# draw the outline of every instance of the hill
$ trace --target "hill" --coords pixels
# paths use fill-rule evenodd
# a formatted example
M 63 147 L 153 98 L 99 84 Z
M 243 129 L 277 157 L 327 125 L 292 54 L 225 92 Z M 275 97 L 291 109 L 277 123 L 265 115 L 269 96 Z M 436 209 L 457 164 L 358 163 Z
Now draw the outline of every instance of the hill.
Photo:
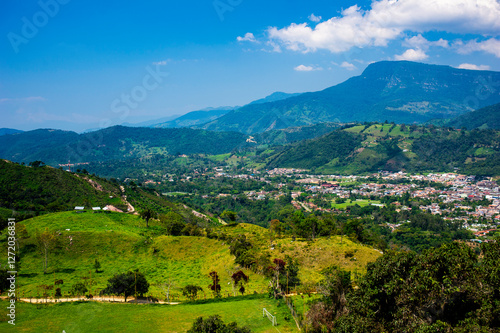
M 157 221 L 150 221 L 150 228 L 145 228 L 145 223 L 139 216 L 121 213 L 86 213 L 64 212 L 49 214 L 23 221 L 29 236 L 21 242 L 21 257 L 22 273 L 20 277 L 26 293 L 37 294 L 37 285 L 52 284 L 54 273 L 58 279 L 64 279 L 63 293 L 67 294 L 74 283 L 81 281 L 81 276 L 87 276 L 97 258 L 101 265 L 101 273 L 93 274 L 94 289 L 103 289 L 106 285 L 106 281 L 115 274 L 134 269 L 138 269 L 146 275 L 151 284 L 151 293 L 159 296 L 163 292 L 160 283 L 173 282 L 178 299 L 181 295 L 179 288 L 189 284 L 201 285 L 208 295 L 206 288 L 210 281 L 209 272 L 213 270 L 219 271 L 225 286 L 223 291 L 227 292 L 227 283 L 229 279 L 225 271 L 234 269 L 234 261 L 223 241 L 193 236 L 168 236 L 164 225 Z M 33 251 L 35 247 L 35 233 L 46 229 L 50 231 L 57 231 L 60 249 L 55 249 L 49 258 L 48 275 L 43 274 L 43 255 Z M 261 290 L 265 285 L 263 278 L 252 274 L 252 280 L 248 287 L 248 291 Z
M 260 146 L 265 145 L 274 146 L 283 145 L 303 140 L 317 138 L 338 128 L 341 127 L 341 124 L 335 123 L 322 123 L 308 126 L 292 127 L 283 129 L 273 130 L 256 134 L 253 137 L 255 142 Z
M 121 213 L 90 213 L 63 212 L 48 214 L 23 221 L 19 223 L 25 226 L 27 232 L 20 241 L 19 265 L 23 268 L 19 278 L 24 292 L 33 295 L 39 292 L 38 286 L 44 284 L 49 285 L 53 283 L 54 277 L 64 280 L 63 293 L 67 294 L 71 286 L 89 274 L 96 259 L 101 263 L 101 273 L 92 274 L 93 285 L 92 290 L 105 288 L 107 280 L 115 274 L 137 268 L 146 275 L 151 284 L 150 293 L 159 296 L 163 293 L 162 283 L 172 283 L 172 292 L 177 299 L 182 298 L 180 288 L 192 283 L 201 286 L 205 291 L 206 296 L 210 298 L 210 292 L 206 287 L 210 282 L 209 272 L 216 270 L 220 276 L 223 294 L 233 294 L 230 275 L 239 269 L 227 245 L 231 238 L 246 233 L 250 241 L 255 244 L 257 252 L 272 259 L 291 255 L 298 260 L 301 280 L 307 287 L 319 282 L 321 269 L 334 264 L 351 271 L 362 273 L 367 263 L 373 261 L 380 256 L 380 252 L 345 239 L 340 243 L 340 237 L 320 238 L 313 243 L 299 240 L 290 244 L 290 238 L 281 238 L 276 240 L 277 251 L 270 250 L 268 241 L 270 233 L 268 229 L 246 224 L 231 228 L 230 226 L 216 229 L 226 235 L 219 239 L 200 236 L 167 236 L 166 226 L 159 220 L 151 220 L 149 228 L 145 228 L 145 222 L 138 216 Z M 45 230 L 54 231 L 57 235 L 57 245 L 48 256 L 48 274 L 43 274 L 44 253 L 36 251 L 35 233 Z M 267 277 L 245 268 L 245 273 L 250 276 L 250 281 L 246 287 L 247 293 L 267 293 Z M 346 251 L 356 252 L 357 260 L 346 260 Z
M 49 158 L 55 154 L 59 156 L 60 163 L 67 163 L 68 157 L 62 149 L 69 143 L 78 141 L 79 136 L 76 132 L 47 129 L 36 129 L 38 130 L 28 131 L 11 135 L 5 135 L 0 137 L 0 157 L 11 161 L 28 163 L 37 160 L 42 160 L 47 163 Z
M 5 128 L 0 128 L 0 136 L 11 134 L 14 134 L 23 132 L 23 131 L 15 129 Z
M 482 129 L 500 129 L 500 104 L 495 104 L 482 108 L 478 110 L 472 111 L 462 115 L 452 120 L 445 125 L 450 126 L 457 128 L 462 128 L 473 129 L 477 128 Z
M 83 174 L 77 175 L 47 166 L 32 167 L 24 166 L 0 159 L 0 207 L 18 212 L 37 212 L 58 211 L 72 209 L 76 206 L 96 206 L 103 207 L 109 204 L 121 207 L 125 206 L 120 197 L 121 192 L 117 185 L 113 184 L 106 180 Z
M 244 223 L 240 223 L 235 226 L 228 225 L 219 227 L 220 230 L 234 237 L 240 235 L 244 235 L 257 247 L 259 252 L 267 254 L 271 257 L 277 257 L 283 259 L 288 256 L 298 261 L 299 267 L 299 278 L 306 285 L 313 285 L 319 283 L 322 277 L 321 271 L 333 265 L 349 271 L 361 274 L 365 272 L 367 263 L 375 261 L 381 255 L 379 251 L 364 245 L 352 241 L 345 237 L 341 240 L 341 236 L 325 237 L 318 238 L 313 242 L 300 239 L 293 241 L 288 237 L 274 238 L 272 247 L 270 246 L 271 230 L 256 225 Z M 350 260 L 349 253 L 355 254 L 356 260 Z
M 254 105 L 248 105 L 233 111 L 203 126 L 203 128 L 213 130 L 238 131 L 249 134 L 288 127 L 309 125 L 324 122 L 334 122 L 393 121 L 397 123 L 419 123 L 435 118 L 452 118 L 472 110 L 465 95 L 470 97 L 478 108 L 500 102 L 500 94 L 489 94 L 483 99 L 475 98 L 477 90 L 481 88 L 485 79 L 494 82 L 500 81 L 500 73 L 489 71 L 477 71 L 458 69 L 447 66 L 430 65 L 405 61 L 393 62 L 384 61 L 369 65 L 361 75 L 319 92 L 306 93 L 278 101 Z
M 81 134 L 66 131 L 41 129 L 12 135 L 0 136 L 0 158 L 27 163 L 38 159 L 50 165 L 67 164 L 69 159 L 73 163 L 83 163 L 97 161 L 123 160 L 130 158 L 141 158 L 156 154 L 194 154 L 198 153 L 217 154 L 227 153 L 236 147 L 245 143 L 247 136 L 240 133 L 230 132 L 223 132 L 219 133 L 193 129 L 135 128 L 119 126 L 116 126 L 93 132 Z
M 319 138 L 300 142 L 291 145 L 267 158 L 267 168 L 283 167 L 311 169 L 315 172 L 328 174 L 337 173 L 347 174 L 352 173 L 375 172 L 379 170 L 399 171 L 403 170 L 416 172 L 431 171 L 453 171 L 458 169 L 462 172 L 479 175 L 499 175 L 500 149 L 499 151 L 500 132 L 492 130 L 486 130 L 462 131 L 449 128 L 441 128 L 430 125 L 426 127 L 413 125 L 412 126 L 389 124 L 369 124 L 348 127 L 323 136 Z

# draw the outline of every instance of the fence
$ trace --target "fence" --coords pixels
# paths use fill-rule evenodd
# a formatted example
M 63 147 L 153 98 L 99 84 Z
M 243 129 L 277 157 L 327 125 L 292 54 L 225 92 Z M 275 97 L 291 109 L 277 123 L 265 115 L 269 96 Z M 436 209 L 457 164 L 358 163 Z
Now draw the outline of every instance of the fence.
M 285 302 L 289 309 L 296 323 L 299 330 L 300 330 L 302 326 L 302 322 L 299 318 L 299 316 L 295 308 L 292 300 L 291 297 L 285 296 L 284 297 Z

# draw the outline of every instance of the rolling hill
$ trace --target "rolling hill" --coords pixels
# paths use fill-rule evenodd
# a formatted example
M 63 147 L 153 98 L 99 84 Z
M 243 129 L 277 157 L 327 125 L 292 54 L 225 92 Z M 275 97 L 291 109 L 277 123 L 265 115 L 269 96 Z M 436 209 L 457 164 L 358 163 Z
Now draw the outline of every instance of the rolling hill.
M 108 181 L 87 175 L 77 175 L 47 166 L 30 167 L 17 164 L 0 159 L 0 207 L 5 209 L 23 212 L 27 211 L 36 212 L 58 211 L 72 209 L 76 206 L 95 206 L 104 207 L 108 204 L 126 208 L 120 197 L 120 190 L 117 185 L 113 184 Z
M 234 294 L 230 282 L 230 274 L 239 268 L 227 245 L 228 239 L 212 239 L 201 236 L 167 236 L 165 228 L 159 221 L 151 221 L 149 228 L 145 228 L 144 221 L 135 215 L 120 213 L 96 214 L 92 213 L 60 212 L 37 217 L 20 222 L 25 226 L 27 234 L 20 240 L 21 248 L 20 252 L 22 272 L 19 278 L 22 283 L 24 292 L 35 296 L 38 291 L 37 287 L 42 284 L 52 285 L 55 277 L 64 280 L 63 293 L 67 294 L 72 284 L 81 281 L 81 276 L 88 276 L 96 259 L 101 262 L 101 272 L 93 275 L 93 290 L 105 288 L 107 280 L 115 274 L 137 268 L 146 275 L 151 284 L 150 293 L 158 296 L 164 292 L 160 284 L 170 281 L 173 285 L 172 292 L 178 299 L 182 297 L 179 289 L 189 284 L 202 286 L 208 298 L 211 292 L 206 288 L 210 281 L 209 272 L 215 270 L 220 273 L 222 293 Z M 341 242 L 340 236 L 328 238 L 319 238 L 313 243 L 299 239 L 291 245 L 290 238 L 280 238 L 275 241 L 279 250 L 273 252 L 268 246 L 270 230 L 246 223 L 235 226 L 222 226 L 217 229 L 230 237 L 235 237 L 244 233 L 255 245 L 260 253 L 268 253 L 270 258 L 284 258 L 286 254 L 298 259 L 300 276 L 304 284 L 316 284 L 321 278 L 321 269 L 334 265 L 360 273 L 364 272 L 367 263 L 375 261 L 380 255 L 378 251 L 366 246 L 345 239 Z M 35 232 L 44 230 L 57 232 L 59 245 L 49 256 L 48 274 L 43 274 L 42 262 L 45 256 L 35 250 Z M 247 293 L 267 293 L 268 279 L 263 275 L 244 269 L 251 278 L 247 288 Z M 346 260 L 345 252 L 353 251 L 357 253 L 358 261 Z
M 5 128 L 0 128 L 0 136 L 4 135 L 20 133 L 23 132 L 23 131 L 15 129 Z
M 448 126 L 451 126 L 457 128 L 462 128 L 473 129 L 477 128 L 482 129 L 500 129 L 500 104 L 495 104 L 482 108 L 478 110 L 472 111 L 462 115 L 445 124 Z
M 183 128 L 179 129 L 155 128 L 135 128 L 119 126 L 115 126 L 101 130 L 80 135 L 74 132 L 42 129 L 11 135 L 0 136 L 0 158 L 27 163 L 32 161 L 39 160 L 51 165 L 71 163 L 81 163 L 97 161 L 122 160 L 132 158 L 142 158 L 156 153 L 165 154 L 194 154 L 199 153 L 220 154 L 229 152 L 237 146 L 245 144 L 248 137 L 242 133 L 230 132 L 215 132 Z
M 463 131 L 431 126 L 411 126 L 391 124 L 366 124 L 347 127 L 315 139 L 303 141 L 293 144 L 267 158 L 267 168 L 283 167 L 311 169 L 313 172 L 331 174 L 354 174 L 381 170 L 398 171 L 403 170 L 415 172 L 432 171 L 453 171 L 458 169 L 462 172 L 479 175 L 500 175 L 500 132 L 492 130 L 483 130 Z
M 211 130 L 238 131 L 249 134 L 288 127 L 309 125 L 322 122 L 334 122 L 393 121 L 397 123 L 419 123 L 435 118 L 452 118 L 472 110 L 471 106 L 482 107 L 500 102 L 500 94 L 495 92 L 475 97 L 480 89 L 487 89 L 484 82 L 499 82 L 500 72 L 457 69 L 447 66 L 430 65 L 404 61 L 392 62 L 384 61 L 369 65 L 361 75 L 319 92 L 306 93 L 278 101 L 254 105 L 248 105 L 233 111 L 203 126 L 203 128 Z

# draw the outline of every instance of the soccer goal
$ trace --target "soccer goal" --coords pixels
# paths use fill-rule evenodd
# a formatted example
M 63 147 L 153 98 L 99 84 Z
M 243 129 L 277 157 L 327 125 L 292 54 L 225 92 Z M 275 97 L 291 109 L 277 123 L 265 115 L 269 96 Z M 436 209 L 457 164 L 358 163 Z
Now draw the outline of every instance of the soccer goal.
M 273 326 L 277 326 L 277 321 L 275 316 L 274 316 L 268 311 L 264 308 L 263 309 L 263 317 L 264 317 L 268 316 L 267 317 L 271 322 Z

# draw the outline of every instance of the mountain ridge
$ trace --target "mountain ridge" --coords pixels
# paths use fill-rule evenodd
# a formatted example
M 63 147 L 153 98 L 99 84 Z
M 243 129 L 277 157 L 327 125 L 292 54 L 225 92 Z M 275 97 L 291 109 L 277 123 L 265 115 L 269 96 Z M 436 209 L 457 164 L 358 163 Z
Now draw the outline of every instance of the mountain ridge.
M 250 134 L 281 128 L 310 125 L 321 122 L 334 122 L 393 121 L 399 123 L 421 123 L 434 118 L 451 118 L 473 110 L 470 105 L 481 107 L 500 102 L 500 93 L 494 93 L 477 98 L 477 91 L 484 88 L 484 82 L 500 82 L 500 72 L 457 69 L 449 66 L 431 65 L 405 61 L 384 61 L 369 65 L 361 75 L 353 77 L 339 84 L 317 92 L 305 93 L 282 100 L 255 105 L 251 104 L 230 112 L 224 116 L 201 127 L 208 130 L 237 131 Z
M 500 103 L 492 105 L 477 110 L 466 113 L 452 120 L 445 125 L 450 126 L 458 128 L 464 127 L 470 130 L 475 128 L 486 129 L 488 128 L 493 129 L 500 129 Z

